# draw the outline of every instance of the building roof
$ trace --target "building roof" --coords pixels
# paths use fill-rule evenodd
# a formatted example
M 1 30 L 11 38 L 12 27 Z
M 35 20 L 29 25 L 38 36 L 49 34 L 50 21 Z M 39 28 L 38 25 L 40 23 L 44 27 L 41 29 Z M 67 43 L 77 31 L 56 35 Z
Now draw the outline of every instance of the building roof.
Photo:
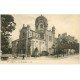
M 44 41 L 46 40 L 40 38 L 32 37 L 31 40 L 35 39 L 39 40 Z
M 11 42 L 13 43 L 14 42 L 18 42 L 20 40 L 18 39 L 15 40 Z
M 36 20 L 36 21 L 42 19 L 47 21 L 47 19 L 42 15 L 41 15 L 37 17 Z
M 46 28 L 47 26 L 48 28 L 48 23 L 47 18 L 46 18 L 42 15 L 41 15 L 37 17 L 35 21 L 35 27 L 37 28 L 38 27 L 38 23 L 41 21 L 44 22 Z

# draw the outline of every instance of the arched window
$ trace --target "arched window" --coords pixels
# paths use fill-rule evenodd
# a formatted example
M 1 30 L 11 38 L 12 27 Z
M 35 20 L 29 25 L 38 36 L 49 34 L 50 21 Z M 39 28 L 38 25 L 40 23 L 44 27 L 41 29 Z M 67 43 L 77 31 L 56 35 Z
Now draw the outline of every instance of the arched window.
M 25 36 L 25 32 L 23 32 L 22 35 L 23 39 Z
M 43 24 L 40 24 L 40 28 L 43 28 Z

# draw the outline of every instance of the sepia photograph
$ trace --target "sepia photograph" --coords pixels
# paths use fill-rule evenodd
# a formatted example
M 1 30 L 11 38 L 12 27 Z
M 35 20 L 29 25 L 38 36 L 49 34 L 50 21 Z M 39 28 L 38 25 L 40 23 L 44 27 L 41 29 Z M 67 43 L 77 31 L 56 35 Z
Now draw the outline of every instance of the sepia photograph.
M 0 3 L 0 79 L 3 80 L 80 80 L 80 0 L 1 0 Z
M 1 42 L 0 59 L 0 64 L 35 64 L 80 64 L 79 54 L 80 36 L 80 15 L 76 14 L 41 14 L 2 14 L 1 17 L 1 24 L 0 22 L 1 28 L 0 32 L 1 34 Z

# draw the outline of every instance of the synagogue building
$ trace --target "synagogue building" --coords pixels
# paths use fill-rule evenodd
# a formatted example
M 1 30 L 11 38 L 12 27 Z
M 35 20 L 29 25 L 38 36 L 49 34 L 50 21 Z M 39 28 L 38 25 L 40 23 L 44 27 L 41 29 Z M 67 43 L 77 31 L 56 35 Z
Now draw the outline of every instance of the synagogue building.
M 35 50 L 36 49 L 37 49 L 39 54 L 40 53 L 43 51 L 46 51 L 50 53 L 52 49 L 53 43 L 54 45 L 55 35 L 55 27 L 53 26 L 54 27 L 51 26 L 49 26 L 53 28 L 51 29 L 53 30 L 48 30 L 48 22 L 46 18 L 42 15 L 40 15 L 40 16 L 36 18 L 35 23 L 35 30 L 32 30 L 30 26 L 28 25 L 23 24 L 23 26 L 21 30 L 20 31 L 19 39 L 12 42 L 12 47 L 13 55 L 17 55 L 15 54 L 19 55 L 24 54 L 26 56 L 31 56 Z

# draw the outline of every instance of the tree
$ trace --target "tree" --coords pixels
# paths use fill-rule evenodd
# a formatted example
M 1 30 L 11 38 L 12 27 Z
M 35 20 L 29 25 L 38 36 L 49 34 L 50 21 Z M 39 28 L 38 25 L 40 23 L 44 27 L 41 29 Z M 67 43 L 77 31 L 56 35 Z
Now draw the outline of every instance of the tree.
M 63 57 L 66 52 L 68 56 L 68 51 L 70 49 L 70 51 L 71 51 L 71 49 L 74 50 L 78 53 L 79 52 L 79 43 L 77 42 L 77 39 L 75 39 L 73 36 L 67 35 L 66 33 L 63 33 L 61 36 L 59 33 L 58 38 L 57 38 L 57 45 L 56 45 L 57 55 L 59 55 L 59 54 L 63 54 Z M 60 50 L 62 50 L 60 51 Z M 60 52 L 61 52 L 61 53 Z M 71 53 L 71 52 L 70 53 Z
M 14 17 L 11 15 L 1 15 L 1 49 L 3 54 L 10 53 L 11 51 L 9 45 L 9 37 L 12 35 L 10 34 L 14 29 L 15 31 L 15 27 L 16 23 L 14 21 Z

